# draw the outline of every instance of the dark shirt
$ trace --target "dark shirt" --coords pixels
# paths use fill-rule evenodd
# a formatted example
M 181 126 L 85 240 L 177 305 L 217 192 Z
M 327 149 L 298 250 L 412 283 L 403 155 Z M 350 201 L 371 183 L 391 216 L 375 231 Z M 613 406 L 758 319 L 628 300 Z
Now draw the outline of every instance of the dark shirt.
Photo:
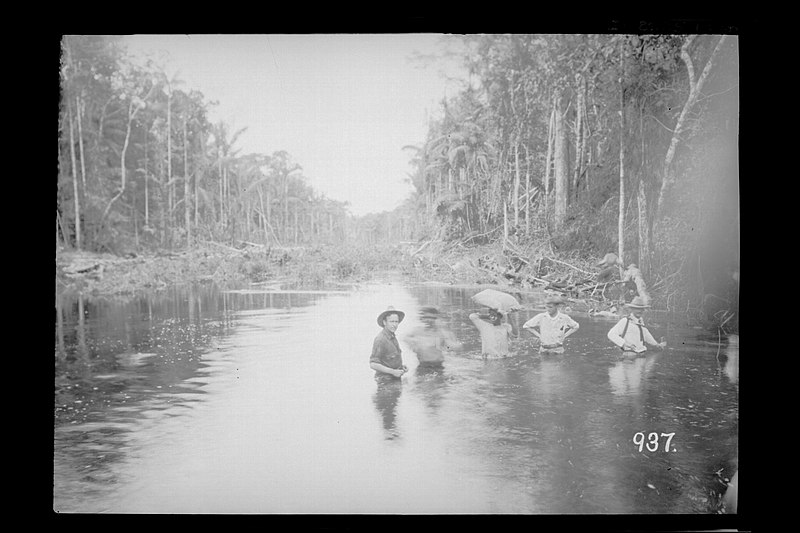
M 375 338 L 372 351 L 370 358 L 370 363 L 377 363 L 393 369 L 401 369 L 403 364 L 400 346 L 395 335 L 383 328 Z

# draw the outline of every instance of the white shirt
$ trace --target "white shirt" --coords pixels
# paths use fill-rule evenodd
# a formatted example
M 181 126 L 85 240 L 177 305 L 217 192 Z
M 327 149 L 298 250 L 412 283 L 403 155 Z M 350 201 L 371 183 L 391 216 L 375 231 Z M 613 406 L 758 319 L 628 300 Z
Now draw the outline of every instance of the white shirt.
M 547 312 L 538 314 L 523 324 L 523 328 L 533 329 L 536 325 L 539 327 L 541 342 L 544 345 L 559 345 L 563 343 L 567 330 L 579 328 L 579 324 L 569 316 L 559 311 L 554 318 Z
M 613 327 L 609 331 L 607 335 L 612 342 L 621 348 L 626 344 L 633 346 L 635 352 L 640 353 L 647 350 L 645 344 L 657 345 L 658 343 L 653 337 L 641 319 L 637 319 L 633 314 L 623 318 Z M 623 339 L 622 335 L 625 328 L 627 322 L 628 326 Z
M 477 313 L 473 313 L 468 316 L 478 330 L 480 334 L 482 345 L 482 354 L 486 356 L 497 357 L 507 357 L 509 354 L 509 337 L 512 333 L 512 324 L 504 323 L 497 325 L 492 324 L 481 319 Z

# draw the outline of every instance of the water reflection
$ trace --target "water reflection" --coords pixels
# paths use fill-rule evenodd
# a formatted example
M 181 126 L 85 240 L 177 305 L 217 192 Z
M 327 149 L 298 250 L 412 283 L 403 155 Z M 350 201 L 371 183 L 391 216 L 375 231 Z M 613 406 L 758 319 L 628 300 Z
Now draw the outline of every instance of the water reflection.
M 426 413 L 430 416 L 436 417 L 441 408 L 449 386 L 449 380 L 444 366 L 438 367 L 432 367 L 421 365 L 414 370 L 415 384 L 413 389 L 414 393 L 420 395 L 426 408 Z
M 57 299 L 54 471 L 54 508 L 60 511 L 110 512 L 539 513 L 715 513 L 713 491 L 725 489 L 715 474 L 736 456 L 738 436 L 738 339 L 728 338 L 718 358 L 719 343 L 692 330 L 676 328 L 674 348 L 630 360 L 620 359 L 605 338 L 610 323 L 574 312 L 581 325 L 562 356 L 538 357 L 527 338 L 515 340 L 515 357 L 485 361 L 477 357 L 481 340 L 467 317 L 474 310 L 468 297 L 476 291 L 453 287 L 376 284 L 348 292 L 223 291 L 213 286 L 189 288 L 130 302 L 68 297 Z M 408 313 L 397 333 L 410 372 L 400 382 L 376 383 L 367 361 L 376 329 L 375 316 L 389 304 Z M 434 305 L 445 311 L 445 325 L 463 343 L 464 351 L 447 354 L 442 368 L 421 367 L 402 336 L 418 325 L 417 310 Z M 675 432 L 676 452 L 639 452 L 631 440 L 636 431 Z M 538 310 L 533 309 L 514 315 L 517 327 Z
M 724 357 L 724 372 L 732 384 L 737 384 L 739 375 L 739 335 L 729 335 L 727 341 Z
M 397 404 L 402 392 L 403 385 L 400 380 L 379 380 L 377 383 L 377 388 L 373 398 L 373 402 L 381 417 L 386 440 L 392 440 L 400 436 L 397 426 L 396 417 Z
M 642 391 L 642 385 L 651 373 L 660 354 L 650 353 L 634 357 L 618 355 L 616 360 L 608 370 L 609 380 L 613 394 L 620 396 L 634 396 L 639 395 Z

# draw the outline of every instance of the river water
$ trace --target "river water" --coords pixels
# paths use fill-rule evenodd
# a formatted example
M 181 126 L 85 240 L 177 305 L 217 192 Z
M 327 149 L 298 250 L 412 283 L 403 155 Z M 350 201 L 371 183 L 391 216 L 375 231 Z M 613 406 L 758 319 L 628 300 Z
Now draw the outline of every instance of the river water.
M 499 360 L 481 360 L 479 335 L 466 316 L 477 308 L 469 299 L 478 289 L 407 283 L 389 279 L 340 290 L 295 291 L 264 287 L 225 291 L 213 285 L 177 288 L 169 292 L 133 300 L 57 297 L 54 415 L 53 509 L 60 513 L 335 513 L 716 514 L 728 481 L 738 467 L 738 338 L 691 328 L 680 319 L 651 312 L 644 316 L 656 338 L 666 336 L 669 349 L 626 361 L 605 336 L 615 320 L 570 312 L 582 327 L 566 341 L 566 354 L 540 357 L 522 323 L 543 309 L 544 295 L 519 295 L 528 308 L 510 319 L 520 337 L 512 342 L 514 356 Z M 431 304 L 448 313 L 444 323 L 464 345 L 438 372 L 422 372 L 402 336 L 418 324 L 417 309 Z M 408 313 L 397 332 L 409 372 L 398 386 L 379 387 L 368 364 L 378 314 L 389 305 Z

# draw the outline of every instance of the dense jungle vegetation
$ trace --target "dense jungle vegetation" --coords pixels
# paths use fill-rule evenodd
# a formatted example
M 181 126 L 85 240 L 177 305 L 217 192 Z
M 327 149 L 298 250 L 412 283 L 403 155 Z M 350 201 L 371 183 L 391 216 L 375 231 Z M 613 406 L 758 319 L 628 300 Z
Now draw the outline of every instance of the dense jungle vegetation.
M 556 281 L 571 283 L 596 275 L 596 263 L 609 251 L 639 266 L 658 307 L 695 311 L 709 323 L 737 328 L 739 279 L 738 38 L 732 35 L 519 35 L 463 35 L 456 51 L 470 74 L 458 94 L 442 101 L 439 112 L 430 119 L 428 137 L 405 149 L 412 163 L 413 194 L 395 211 L 353 217 L 346 203 L 327 198 L 308 185 L 301 163 L 279 147 L 264 153 L 242 153 L 235 144 L 244 130 L 208 120 L 213 103 L 197 90 L 186 90 L 156 62 L 136 63 L 115 36 L 67 36 L 62 39 L 56 231 L 57 288 L 94 281 L 97 289 L 112 292 L 188 280 L 244 278 L 259 282 L 286 276 L 316 284 L 325 279 L 363 279 L 379 268 L 393 268 L 423 279 L 541 287 Z

